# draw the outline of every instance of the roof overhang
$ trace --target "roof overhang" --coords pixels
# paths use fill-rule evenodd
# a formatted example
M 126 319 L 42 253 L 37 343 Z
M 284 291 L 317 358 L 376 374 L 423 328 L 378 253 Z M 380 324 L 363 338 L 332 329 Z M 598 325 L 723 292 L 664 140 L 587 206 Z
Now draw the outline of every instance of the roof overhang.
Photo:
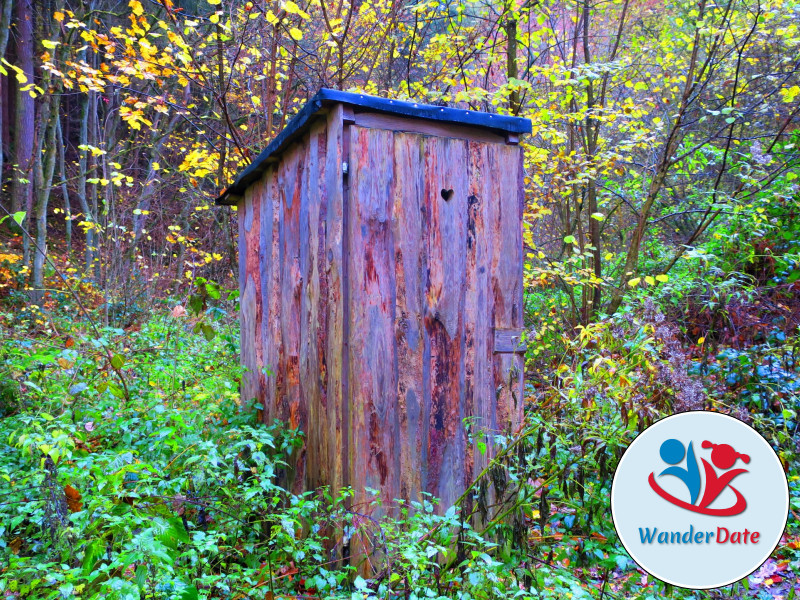
M 473 127 L 484 129 L 506 136 L 531 133 L 531 121 L 524 118 L 377 97 L 364 94 L 347 92 L 322 88 L 303 107 L 247 168 L 246 167 L 215 201 L 216 205 L 236 205 L 247 188 L 262 176 L 268 164 L 275 161 L 278 155 L 301 135 L 317 115 L 323 113 L 328 106 L 339 104 L 348 105 L 355 112 L 374 112 L 412 118 L 435 121 L 439 123 Z

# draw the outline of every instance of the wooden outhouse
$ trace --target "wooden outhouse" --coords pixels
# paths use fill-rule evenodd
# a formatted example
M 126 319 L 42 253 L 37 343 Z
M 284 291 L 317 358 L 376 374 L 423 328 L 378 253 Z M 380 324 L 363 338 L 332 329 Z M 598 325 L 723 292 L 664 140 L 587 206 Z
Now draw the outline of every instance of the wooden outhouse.
M 452 504 L 487 463 L 495 433 L 511 433 L 521 422 L 523 406 L 523 244 L 522 240 L 523 158 L 518 138 L 532 128 L 526 119 L 321 89 L 216 202 L 238 207 L 241 321 L 242 401 L 258 400 L 266 422 L 279 419 L 304 431 L 305 444 L 294 459 L 294 489 L 353 487 L 355 504 L 366 500 L 366 488 L 378 489 L 385 504 L 396 498 L 419 500 L 425 491 L 441 499 L 443 508 Z

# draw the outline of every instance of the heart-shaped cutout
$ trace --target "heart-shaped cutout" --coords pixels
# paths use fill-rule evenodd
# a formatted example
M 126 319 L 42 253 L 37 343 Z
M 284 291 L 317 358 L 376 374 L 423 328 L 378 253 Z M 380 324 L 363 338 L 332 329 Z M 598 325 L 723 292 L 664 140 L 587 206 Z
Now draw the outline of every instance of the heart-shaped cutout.
M 441 191 L 441 195 L 444 200 L 447 201 L 451 200 L 454 194 L 454 190 L 452 189 L 442 189 Z

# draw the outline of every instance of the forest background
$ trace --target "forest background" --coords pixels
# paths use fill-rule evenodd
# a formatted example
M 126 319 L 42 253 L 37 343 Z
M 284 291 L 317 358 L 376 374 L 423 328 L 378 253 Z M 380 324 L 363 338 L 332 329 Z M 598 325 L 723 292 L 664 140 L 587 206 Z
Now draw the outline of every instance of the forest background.
M 800 569 L 798 457 L 798 339 L 800 275 L 800 4 L 787 0 L 502 0 L 107 1 L 0 0 L 0 482 L 0 591 L 10 598 L 95 598 L 454 597 L 458 598 L 688 596 L 639 572 L 619 544 L 608 514 L 610 475 L 625 446 L 647 424 L 669 412 L 707 407 L 752 423 L 772 444 L 784 463 L 793 493 L 788 533 L 764 567 L 728 590 L 705 592 L 706 597 L 795 597 Z M 506 518 L 477 531 L 465 525 L 459 507 L 437 512 L 424 502 L 400 519 L 376 523 L 329 492 L 296 497 L 280 486 L 284 457 L 303 441 L 282 426 L 256 426 L 252 411 L 238 411 L 236 214 L 212 201 L 320 86 L 530 118 L 534 132 L 524 137 L 527 426 L 509 446 L 491 485 L 516 499 Z M 341 562 L 342 550 L 355 535 L 376 549 L 366 579 Z

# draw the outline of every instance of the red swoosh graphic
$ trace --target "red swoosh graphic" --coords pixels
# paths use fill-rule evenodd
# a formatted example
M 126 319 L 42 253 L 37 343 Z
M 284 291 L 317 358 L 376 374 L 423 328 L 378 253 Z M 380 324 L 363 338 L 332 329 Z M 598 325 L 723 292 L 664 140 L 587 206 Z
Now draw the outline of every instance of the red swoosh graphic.
M 741 513 L 747 508 L 747 502 L 741 493 L 733 486 L 729 486 L 732 491 L 736 494 L 737 500 L 733 506 L 722 509 L 713 509 L 705 507 L 696 506 L 682 500 L 676 498 L 664 490 L 656 483 L 654 473 L 651 473 L 648 479 L 651 488 L 660 496 L 671 503 L 692 512 L 714 516 L 733 516 Z

